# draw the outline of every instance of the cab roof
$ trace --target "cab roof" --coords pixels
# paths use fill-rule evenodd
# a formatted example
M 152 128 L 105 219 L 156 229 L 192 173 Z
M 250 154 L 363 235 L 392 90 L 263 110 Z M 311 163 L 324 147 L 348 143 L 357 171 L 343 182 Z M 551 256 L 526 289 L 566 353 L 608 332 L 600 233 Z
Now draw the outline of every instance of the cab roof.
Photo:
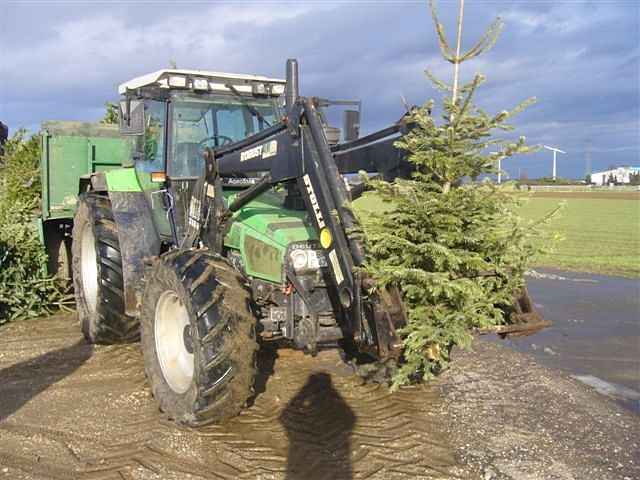
M 202 70 L 178 69 L 163 69 L 155 72 L 140 76 L 119 85 L 118 90 L 119 94 L 124 94 L 129 90 L 133 90 L 145 87 L 152 87 L 169 88 L 169 78 L 173 76 L 184 77 L 191 80 L 196 79 L 206 79 L 209 84 L 209 89 L 220 91 L 229 91 L 225 84 L 231 84 L 239 91 L 243 91 L 249 88 L 249 92 L 253 83 L 286 84 L 285 80 L 256 75 L 227 73 Z

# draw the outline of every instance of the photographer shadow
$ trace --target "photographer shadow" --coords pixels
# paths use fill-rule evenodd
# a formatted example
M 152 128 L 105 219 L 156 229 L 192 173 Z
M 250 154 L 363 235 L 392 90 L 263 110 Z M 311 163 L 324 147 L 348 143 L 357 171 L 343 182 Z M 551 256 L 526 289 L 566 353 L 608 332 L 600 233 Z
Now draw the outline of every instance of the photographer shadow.
M 279 419 L 286 431 L 288 438 L 288 449 L 286 478 L 290 480 L 327 478 L 339 480 L 349 480 L 353 478 L 351 459 L 351 435 L 357 418 L 355 414 L 335 388 L 328 373 L 316 373 L 310 375 L 305 385 L 289 402 L 280 415 Z

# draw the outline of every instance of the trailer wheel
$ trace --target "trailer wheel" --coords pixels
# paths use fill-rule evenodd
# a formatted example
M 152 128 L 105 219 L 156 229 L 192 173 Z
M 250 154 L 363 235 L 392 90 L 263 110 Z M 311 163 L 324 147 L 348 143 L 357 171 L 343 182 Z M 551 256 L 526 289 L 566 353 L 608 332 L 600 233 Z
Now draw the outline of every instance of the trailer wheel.
M 139 323 L 136 318 L 125 315 L 122 263 L 116 223 L 113 218 L 110 201 L 107 197 L 93 193 L 80 194 L 78 208 L 74 218 L 72 252 L 73 281 L 78 313 L 85 338 L 90 342 L 108 344 L 133 342 L 139 338 Z
M 50 224 L 45 227 L 45 245 L 48 258 L 47 267 L 49 274 L 65 282 L 70 282 L 72 277 L 71 256 L 71 244 L 70 237 L 64 235 L 64 231 L 59 224 Z
M 225 421 L 237 415 L 253 392 L 257 345 L 255 337 L 255 317 L 251 309 L 251 296 L 240 275 L 224 260 L 201 250 L 184 250 L 166 254 L 157 261 L 148 278 L 142 304 L 141 320 L 142 344 L 146 374 L 160 409 L 177 422 L 193 426 Z

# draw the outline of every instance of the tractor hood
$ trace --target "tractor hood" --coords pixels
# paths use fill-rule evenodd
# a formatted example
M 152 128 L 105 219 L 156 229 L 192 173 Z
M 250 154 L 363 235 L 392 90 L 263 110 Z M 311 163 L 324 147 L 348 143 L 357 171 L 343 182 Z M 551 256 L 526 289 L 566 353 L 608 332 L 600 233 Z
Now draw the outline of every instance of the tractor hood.
M 284 207 L 284 193 L 271 190 L 261 195 L 236 212 L 229 232 L 225 239 L 225 246 L 238 251 L 241 255 L 246 273 L 251 276 L 279 283 L 283 282 L 283 268 L 287 248 L 290 244 L 317 240 L 317 233 L 308 219 L 306 211 L 289 209 Z M 237 191 L 225 191 L 225 196 L 229 202 Z

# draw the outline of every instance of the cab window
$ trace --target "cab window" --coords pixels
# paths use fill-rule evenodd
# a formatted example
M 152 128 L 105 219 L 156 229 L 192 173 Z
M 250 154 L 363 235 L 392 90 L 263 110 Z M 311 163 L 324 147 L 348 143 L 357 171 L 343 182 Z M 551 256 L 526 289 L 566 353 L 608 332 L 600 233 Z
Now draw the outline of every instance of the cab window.
M 145 127 L 144 134 L 141 139 L 142 143 L 140 150 L 142 154 L 142 161 L 137 164 L 138 168 L 146 172 L 163 171 L 164 167 L 165 135 L 166 111 L 166 103 L 160 101 L 150 100 L 145 101 Z
M 193 97 L 177 99 L 173 102 L 171 162 L 169 166 L 169 175 L 174 178 L 194 178 L 200 176 L 204 167 L 203 154 L 206 147 L 214 148 L 238 141 L 275 123 L 278 116 L 276 101 L 272 99 L 256 99 L 249 97 L 242 101 L 231 96 L 219 96 Z

